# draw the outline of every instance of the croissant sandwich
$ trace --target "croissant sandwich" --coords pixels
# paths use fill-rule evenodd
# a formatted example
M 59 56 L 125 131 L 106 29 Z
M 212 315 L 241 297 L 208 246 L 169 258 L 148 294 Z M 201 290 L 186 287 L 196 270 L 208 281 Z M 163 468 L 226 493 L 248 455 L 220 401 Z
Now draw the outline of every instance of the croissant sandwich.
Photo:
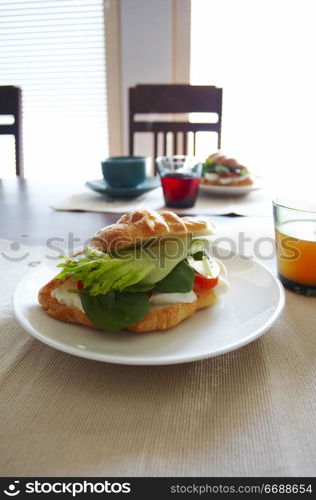
M 208 156 L 203 165 L 201 181 L 202 184 L 219 186 L 248 186 L 253 184 L 253 180 L 247 167 L 238 163 L 235 159 L 227 157 L 218 152 Z
M 39 302 L 49 315 L 60 320 L 109 331 L 129 330 L 135 332 L 145 332 L 171 328 L 192 315 L 199 309 L 210 306 L 215 302 L 218 291 L 226 289 L 226 282 L 222 275 L 225 266 L 209 256 L 209 244 L 208 237 L 214 233 L 214 226 L 210 220 L 192 217 L 179 217 L 172 212 L 164 211 L 137 210 L 125 214 L 115 223 L 98 231 L 91 240 L 88 247 L 74 257 L 65 257 L 62 263 L 58 265 L 60 273 L 39 290 Z

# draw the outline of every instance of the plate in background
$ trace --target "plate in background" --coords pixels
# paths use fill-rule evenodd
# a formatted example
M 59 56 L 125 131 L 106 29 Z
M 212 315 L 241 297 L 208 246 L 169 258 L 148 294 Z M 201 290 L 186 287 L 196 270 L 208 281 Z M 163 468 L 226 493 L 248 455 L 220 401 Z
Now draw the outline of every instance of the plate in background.
M 227 196 L 228 195 L 244 195 L 249 193 L 263 188 L 263 183 L 261 178 L 255 178 L 253 185 L 241 186 L 227 186 L 223 185 L 223 186 L 204 184 L 200 183 L 199 189 L 202 192 L 213 194 L 218 194 Z

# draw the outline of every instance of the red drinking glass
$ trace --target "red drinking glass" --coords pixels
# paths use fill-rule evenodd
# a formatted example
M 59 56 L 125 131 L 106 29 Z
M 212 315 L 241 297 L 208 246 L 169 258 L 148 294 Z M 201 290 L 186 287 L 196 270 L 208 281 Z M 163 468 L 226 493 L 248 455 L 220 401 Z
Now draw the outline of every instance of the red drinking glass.
M 186 208 L 193 207 L 196 201 L 199 187 L 199 183 L 202 169 L 202 163 L 196 157 L 188 156 L 175 155 L 173 156 L 163 156 L 156 159 L 158 171 L 160 176 L 166 205 L 175 208 Z

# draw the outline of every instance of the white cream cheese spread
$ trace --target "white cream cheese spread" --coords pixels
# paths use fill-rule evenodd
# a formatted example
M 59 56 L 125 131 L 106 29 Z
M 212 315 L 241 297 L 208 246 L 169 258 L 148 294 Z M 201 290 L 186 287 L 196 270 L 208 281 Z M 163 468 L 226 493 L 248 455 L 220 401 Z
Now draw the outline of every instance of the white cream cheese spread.
M 150 298 L 149 301 L 151 308 L 161 308 L 175 304 L 182 303 L 193 303 L 197 298 L 196 292 L 192 291 L 185 293 L 153 293 Z M 75 307 L 81 311 L 84 312 L 79 293 L 69 293 L 68 290 L 77 287 L 77 282 L 67 281 L 52 291 L 51 295 L 56 299 L 59 304 L 71 307 Z M 224 293 L 228 291 L 229 285 L 225 278 L 221 277 L 220 276 L 218 284 L 214 290 L 220 293 Z
M 77 293 L 69 293 L 68 290 L 77 288 L 77 282 L 67 281 L 66 282 L 54 289 L 51 294 L 57 301 L 59 304 L 71 307 L 75 307 L 81 311 L 84 312 L 81 301 L 80 295 Z
M 170 305 L 180 303 L 191 303 L 195 301 L 197 297 L 193 290 L 186 293 L 153 293 L 149 300 L 150 304 L 157 305 Z

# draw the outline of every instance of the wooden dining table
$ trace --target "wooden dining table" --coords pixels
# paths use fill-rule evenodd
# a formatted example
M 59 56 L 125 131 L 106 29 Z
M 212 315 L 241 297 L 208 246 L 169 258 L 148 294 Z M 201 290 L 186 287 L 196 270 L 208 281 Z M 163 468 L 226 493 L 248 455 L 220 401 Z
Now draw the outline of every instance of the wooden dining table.
M 314 476 L 316 469 L 316 298 L 299 296 L 286 290 L 286 303 L 283 313 L 267 333 L 255 341 L 233 352 L 205 360 L 171 366 L 135 366 L 115 365 L 76 357 L 54 349 L 34 338 L 22 328 L 13 315 L 12 296 L 17 283 L 37 263 L 37 256 L 48 242 L 59 242 L 62 247 L 80 246 L 99 228 L 115 222 L 120 214 L 52 210 L 51 205 L 56 196 L 65 196 L 82 185 L 80 181 L 66 184 L 20 179 L 0 180 L 0 268 L 2 281 L 0 295 L 1 398 L 2 402 L 0 413 L 2 450 L 0 458 L 1 475 L 18 476 L 248 476 L 267 477 Z M 273 222 L 271 217 L 247 217 L 213 216 L 220 235 L 229 235 L 236 240 L 242 229 L 251 237 L 273 236 Z M 27 247 L 32 258 L 20 262 L 13 259 Z M 263 259 L 264 264 L 275 274 L 275 258 Z M 5 252 L 9 247 L 12 260 L 5 259 Z
M 73 233 L 75 237 L 80 238 L 79 246 L 82 241 L 90 237 L 100 228 L 116 222 L 121 215 L 110 213 L 78 211 L 64 211 L 52 210 L 51 206 L 57 198 L 67 197 L 70 193 L 82 190 L 84 186 L 84 181 L 75 181 L 63 183 L 52 183 L 41 180 L 16 179 L 0 180 L 0 226 L 1 230 L 0 237 L 20 241 L 25 244 L 34 245 L 42 244 L 50 238 L 54 237 L 63 239 L 66 243 L 68 233 Z M 211 217 L 215 222 L 220 221 L 221 225 L 232 224 L 233 216 L 228 217 L 215 215 Z M 252 220 L 261 220 L 260 216 Z
M 73 190 L 80 189 L 85 183 L 80 181 L 63 184 L 40 181 L 29 181 L 25 179 L 7 179 L 0 181 L 0 219 L 1 237 L 14 240 L 19 239 L 27 244 L 35 245 L 40 244 L 53 236 L 63 238 L 71 231 L 81 238 L 88 238 L 99 228 L 114 222 L 119 217 L 113 214 L 82 212 L 63 212 L 51 210 L 50 205 L 57 195 L 64 196 Z

